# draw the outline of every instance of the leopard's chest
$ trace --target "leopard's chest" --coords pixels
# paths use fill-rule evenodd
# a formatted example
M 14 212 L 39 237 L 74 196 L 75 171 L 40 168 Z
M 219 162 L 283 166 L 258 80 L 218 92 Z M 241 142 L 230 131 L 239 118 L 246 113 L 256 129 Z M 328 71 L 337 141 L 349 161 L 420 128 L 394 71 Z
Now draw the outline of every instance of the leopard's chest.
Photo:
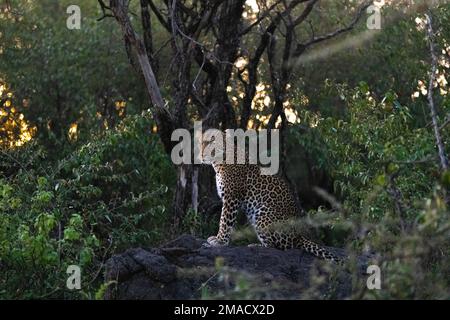
M 220 175 L 216 175 L 216 187 L 219 198 L 223 200 L 224 194 L 224 183 L 222 177 Z
M 241 199 L 243 195 L 243 190 L 244 182 L 235 175 L 231 175 L 226 173 L 218 172 L 216 175 L 216 185 L 217 193 L 221 200 L 224 200 L 224 196 L 230 197 L 234 197 L 229 199 L 231 200 Z

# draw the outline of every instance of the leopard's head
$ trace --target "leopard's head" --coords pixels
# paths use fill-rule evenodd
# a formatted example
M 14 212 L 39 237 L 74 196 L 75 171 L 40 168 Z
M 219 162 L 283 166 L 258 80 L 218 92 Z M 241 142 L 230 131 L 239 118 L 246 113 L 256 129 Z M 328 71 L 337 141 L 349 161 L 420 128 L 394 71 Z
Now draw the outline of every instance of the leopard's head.
M 223 163 L 225 156 L 225 135 L 222 131 L 215 129 L 209 129 L 203 134 L 200 143 L 200 151 L 201 155 L 202 163 L 207 164 L 219 164 Z
M 235 137 L 233 133 L 227 130 L 224 132 L 217 129 L 210 129 L 204 132 L 200 145 L 202 159 L 202 163 L 207 164 L 219 165 L 222 164 L 241 164 L 248 163 L 249 155 L 244 139 L 244 146 L 240 143 L 235 144 Z

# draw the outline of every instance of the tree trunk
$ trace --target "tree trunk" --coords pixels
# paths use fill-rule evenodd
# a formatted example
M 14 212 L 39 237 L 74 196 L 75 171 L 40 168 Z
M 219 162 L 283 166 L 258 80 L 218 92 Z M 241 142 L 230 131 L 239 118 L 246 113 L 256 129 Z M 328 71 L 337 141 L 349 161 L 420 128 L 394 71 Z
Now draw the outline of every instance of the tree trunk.
M 190 210 L 208 215 L 212 215 L 220 211 L 220 200 L 217 195 L 216 191 L 214 171 L 209 166 L 184 164 L 177 167 L 177 180 L 173 203 L 173 221 L 174 231 L 178 230 L 182 225 L 183 219 L 187 212 Z
M 188 209 L 190 204 L 192 193 L 192 185 L 193 165 L 188 165 L 182 164 L 177 167 L 177 181 L 174 199 L 173 204 L 174 202 L 173 211 L 174 213 L 173 218 L 174 228 L 177 229 L 181 226 L 182 220 L 184 215 Z

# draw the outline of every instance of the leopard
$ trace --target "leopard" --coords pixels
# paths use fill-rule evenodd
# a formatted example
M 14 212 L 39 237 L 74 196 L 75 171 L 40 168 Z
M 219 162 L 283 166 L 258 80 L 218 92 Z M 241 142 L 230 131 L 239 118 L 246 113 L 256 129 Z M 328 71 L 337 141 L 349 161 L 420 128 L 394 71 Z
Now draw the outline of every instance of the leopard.
M 295 199 L 291 188 L 285 178 L 278 174 L 272 175 L 262 174 L 259 164 L 251 164 L 246 161 L 242 164 L 236 163 L 230 164 L 223 161 L 217 161 L 215 157 L 203 156 L 202 164 L 212 165 L 215 175 L 217 193 L 222 203 L 218 234 L 208 237 L 205 246 L 212 247 L 229 246 L 232 232 L 235 227 L 239 211 L 245 213 L 247 220 L 256 233 L 259 243 L 251 246 L 271 247 L 283 250 L 292 249 L 301 249 L 317 257 L 340 265 L 344 263 L 345 258 L 335 253 L 327 247 L 321 245 L 311 240 L 307 236 L 300 234 L 291 228 L 282 228 L 283 224 L 288 224 L 294 219 L 298 218 L 302 212 Z M 214 139 L 209 141 L 202 141 L 202 153 L 208 145 L 214 143 Z M 231 152 L 236 153 L 236 149 Z M 246 159 L 248 161 L 248 152 Z

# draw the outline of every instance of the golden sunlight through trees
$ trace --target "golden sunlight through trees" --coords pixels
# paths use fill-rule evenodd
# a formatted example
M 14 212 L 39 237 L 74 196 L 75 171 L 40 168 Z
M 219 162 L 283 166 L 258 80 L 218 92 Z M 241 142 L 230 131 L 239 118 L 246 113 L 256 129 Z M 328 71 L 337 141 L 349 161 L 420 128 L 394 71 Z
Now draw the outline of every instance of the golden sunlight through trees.
M 439 88 L 439 94 L 442 96 L 446 96 L 448 92 L 447 70 L 450 69 L 450 46 L 444 38 L 444 47 L 438 57 L 438 67 L 436 71 L 436 76 L 433 85 L 434 88 Z M 412 101 L 422 96 L 426 97 L 428 93 L 428 83 L 424 80 L 418 80 L 416 89 L 411 95 Z M 416 29 L 419 31 L 424 32 L 426 26 L 426 22 L 425 18 L 421 17 L 415 17 Z M 438 31 L 437 35 L 442 36 Z
M 77 140 L 78 136 L 78 125 L 76 122 L 71 124 L 69 129 L 68 132 L 68 136 L 69 140 Z
M 30 125 L 25 119 L 24 115 L 15 108 L 12 103 L 13 95 L 5 83 L 0 81 L 0 147 L 7 147 L 12 148 L 21 146 L 32 139 L 36 131 L 36 128 Z M 26 100 L 24 100 L 24 105 L 27 105 Z

